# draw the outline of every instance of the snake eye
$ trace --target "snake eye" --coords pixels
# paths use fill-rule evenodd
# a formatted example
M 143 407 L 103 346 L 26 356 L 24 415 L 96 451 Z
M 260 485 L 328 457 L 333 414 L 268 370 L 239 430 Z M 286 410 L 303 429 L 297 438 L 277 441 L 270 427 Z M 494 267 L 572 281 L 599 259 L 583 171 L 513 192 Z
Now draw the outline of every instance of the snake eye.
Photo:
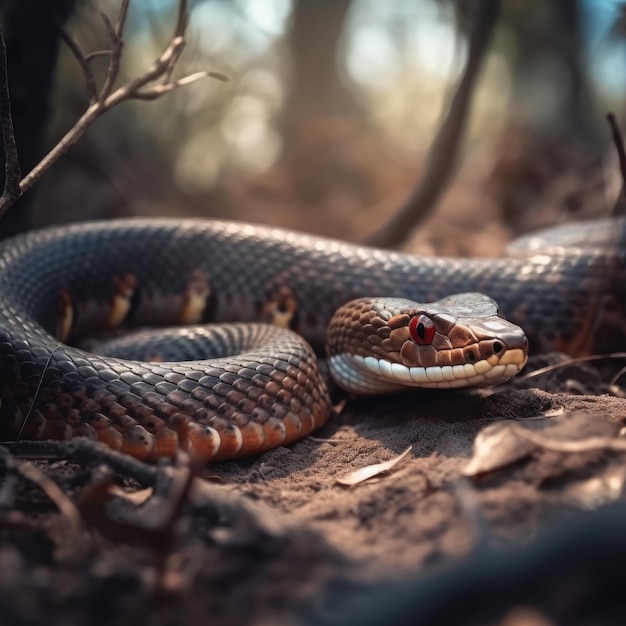
M 417 345 L 427 345 L 431 343 L 435 334 L 435 325 L 432 319 L 427 316 L 422 314 L 414 317 L 410 320 L 409 327 L 410 335 Z

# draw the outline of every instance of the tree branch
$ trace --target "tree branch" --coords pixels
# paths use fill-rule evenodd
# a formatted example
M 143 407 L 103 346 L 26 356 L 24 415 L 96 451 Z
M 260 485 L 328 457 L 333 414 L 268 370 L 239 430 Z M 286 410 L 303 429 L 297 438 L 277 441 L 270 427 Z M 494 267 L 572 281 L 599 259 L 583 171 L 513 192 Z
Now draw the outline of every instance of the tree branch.
M 111 91 L 118 74 L 123 45 L 122 37 L 128 10 L 130 0 L 122 0 L 120 11 L 115 27 L 112 24 L 106 14 L 101 13 L 101 17 L 109 36 L 111 47 L 111 53 L 104 83 L 100 93 L 100 100 L 106 99 Z
M 98 94 L 95 79 L 90 64 L 90 58 L 83 51 L 79 43 L 67 32 L 63 26 L 59 23 L 57 27 L 62 38 L 80 65 L 83 72 L 90 104 L 96 102 L 98 98 Z
M 414 191 L 391 219 L 367 240 L 367 244 L 386 247 L 400 244 L 417 223 L 431 213 L 453 174 L 466 123 L 472 95 L 485 54 L 488 49 L 493 31 L 499 15 L 500 7 L 500 0 L 477 0 L 473 16 L 473 25 L 470 33 L 467 63 L 445 119 L 427 155 L 425 170 Z
M 6 159 L 6 179 L 4 192 L 0 198 L 0 218 L 19 197 L 36 183 L 45 171 L 79 141 L 93 122 L 111 108 L 126 100 L 136 99 L 153 100 L 176 89 L 206 77 L 226 82 L 229 78 L 217 72 L 198 72 L 176 80 L 172 80 L 172 73 L 185 45 L 185 33 L 187 25 L 187 0 L 180 0 L 177 21 L 173 38 L 168 47 L 143 74 L 114 90 L 114 86 L 118 76 L 122 51 L 124 43 L 122 38 L 130 1 L 123 0 L 115 26 L 104 13 L 102 18 L 110 39 L 111 49 L 84 54 L 79 44 L 62 30 L 61 34 L 80 64 L 85 77 L 90 103 L 86 111 L 75 124 L 41 161 L 20 181 L 21 176 L 15 143 L 10 107 L 5 47 L 0 30 L 0 115 Z M 103 85 L 98 92 L 90 64 L 93 59 L 108 54 L 109 60 Z M 162 83 L 147 87 L 161 79 Z
M 613 214 L 615 216 L 624 214 L 624 201 L 626 197 L 626 152 L 622 135 L 618 124 L 614 114 L 610 112 L 606 115 L 612 134 L 612 138 L 617 151 L 622 179 L 622 185 L 617 200 L 613 209 Z

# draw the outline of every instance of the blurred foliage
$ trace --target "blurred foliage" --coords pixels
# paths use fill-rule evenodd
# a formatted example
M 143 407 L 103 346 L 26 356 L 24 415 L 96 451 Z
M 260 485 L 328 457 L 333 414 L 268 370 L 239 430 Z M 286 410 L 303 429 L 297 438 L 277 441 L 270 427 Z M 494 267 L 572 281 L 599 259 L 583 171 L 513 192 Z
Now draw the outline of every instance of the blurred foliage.
M 385 3 L 374 0 L 343 0 L 328 4 L 311 0 L 199 0 L 191 4 L 188 44 L 178 71 L 182 74 L 209 68 L 230 76 L 228 85 L 206 80 L 155 101 L 126 103 L 97 122 L 82 145 L 45 181 L 39 221 L 122 214 L 179 212 L 195 214 L 241 217 L 358 236 L 367 227 L 357 222 L 378 219 L 418 180 L 421 157 L 434 135 L 465 59 L 467 26 L 474 4 L 471 0 L 426 0 Z M 610 22 L 600 46 L 590 49 L 590 0 L 505 0 L 496 37 L 474 99 L 465 157 L 475 161 L 500 148 L 510 128 L 582 145 L 595 157 L 606 148 L 608 137 L 601 115 L 608 106 L 620 108 L 625 76 L 616 76 L 614 90 L 593 80 L 599 53 L 619 54 L 622 40 L 617 36 L 621 3 L 603 3 Z M 174 24 L 175 0 L 134 0 L 131 9 L 121 80 L 143 71 L 166 46 Z M 56 141 L 79 115 L 87 103 L 80 68 L 66 49 L 61 50 L 48 142 Z M 118 0 L 83 1 L 67 27 L 88 51 L 107 47 L 99 12 L 116 15 Z M 82 198 L 83 205 L 61 219 L 49 200 L 59 196 L 54 206 L 74 204 Z M 71 194 L 66 182 L 80 170 L 90 179 Z

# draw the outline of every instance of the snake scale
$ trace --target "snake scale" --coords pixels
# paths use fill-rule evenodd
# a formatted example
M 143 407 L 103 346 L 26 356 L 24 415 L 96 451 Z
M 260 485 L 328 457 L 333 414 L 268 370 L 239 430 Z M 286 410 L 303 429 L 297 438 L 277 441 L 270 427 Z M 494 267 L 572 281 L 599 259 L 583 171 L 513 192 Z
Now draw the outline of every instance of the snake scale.
M 466 259 L 418 257 L 270 228 L 230 222 L 171 219 L 109 221 L 49 228 L 19 236 L 0 244 L 0 435 L 2 440 L 89 437 L 142 459 L 151 460 L 185 449 L 199 462 L 235 458 L 292 443 L 324 424 L 331 415 L 330 398 L 311 349 L 331 348 L 330 369 L 342 385 L 355 392 L 387 392 L 407 384 L 439 387 L 497 383 L 510 377 L 525 364 L 527 348 L 522 326 L 534 351 L 558 350 L 576 355 L 626 345 L 624 297 L 626 263 L 621 242 L 622 222 L 604 224 L 616 237 L 615 245 L 584 250 L 551 244 L 545 252 L 533 249 L 520 258 Z M 171 325 L 193 324 L 176 334 L 177 351 L 188 361 L 172 361 L 162 340 L 148 333 L 143 339 L 150 362 L 116 356 L 97 355 L 71 345 L 101 329 Z M 236 324 L 212 331 L 195 324 L 226 321 L 271 323 Z M 224 355 L 235 343 L 243 353 L 235 356 Z M 489 298 L 497 300 L 506 322 Z M 471 291 L 470 296 L 448 296 Z

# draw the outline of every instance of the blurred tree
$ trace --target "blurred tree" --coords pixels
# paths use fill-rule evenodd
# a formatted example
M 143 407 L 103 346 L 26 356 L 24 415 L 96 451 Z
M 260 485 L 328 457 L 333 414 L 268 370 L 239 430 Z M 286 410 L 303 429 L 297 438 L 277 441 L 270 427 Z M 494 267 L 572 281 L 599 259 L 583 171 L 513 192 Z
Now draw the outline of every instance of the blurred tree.
M 330 2 L 312 2 L 308 0 L 294 0 L 291 25 L 288 44 L 291 57 L 291 79 L 287 100 L 284 106 L 285 131 L 289 133 L 290 127 L 300 119 L 314 115 L 344 115 L 351 116 L 361 114 L 363 109 L 340 77 L 339 58 L 340 42 L 345 20 L 352 4 L 352 0 L 334 0 Z
M 585 64 L 585 53 L 582 29 L 580 0 L 557 0 L 550 2 L 518 0 L 504 4 L 503 23 L 513 44 L 511 66 L 514 85 L 513 104 L 529 113 L 526 117 L 534 119 L 543 132 L 556 136 L 565 136 L 594 144 L 600 144 L 594 99 L 588 81 Z
M 282 114 L 283 161 L 287 166 L 295 188 L 302 199 L 321 201 L 334 180 L 342 176 L 347 180 L 355 174 L 337 149 L 337 143 L 352 132 L 354 120 L 362 119 L 366 111 L 343 80 L 341 59 L 342 37 L 347 16 L 354 0 L 313 1 L 309 0 L 294 0 L 290 30 L 288 34 L 288 48 L 290 56 L 290 77 Z
M 4 0 L 0 8 L 0 18 L 6 42 L 9 85 L 12 105 L 12 115 L 22 171 L 26 173 L 39 161 L 45 152 L 42 142 L 49 109 L 53 74 L 57 58 L 60 40 L 58 25 L 66 22 L 75 7 L 76 0 Z M 32 194 L 26 194 L 11 209 L 3 219 L 0 228 L 0 239 L 30 228 L 29 212 Z M 1 168 L 0 181 L 4 186 L 4 168 Z M 0 145 L 0 155 L 4 163 L 4 150 Z

